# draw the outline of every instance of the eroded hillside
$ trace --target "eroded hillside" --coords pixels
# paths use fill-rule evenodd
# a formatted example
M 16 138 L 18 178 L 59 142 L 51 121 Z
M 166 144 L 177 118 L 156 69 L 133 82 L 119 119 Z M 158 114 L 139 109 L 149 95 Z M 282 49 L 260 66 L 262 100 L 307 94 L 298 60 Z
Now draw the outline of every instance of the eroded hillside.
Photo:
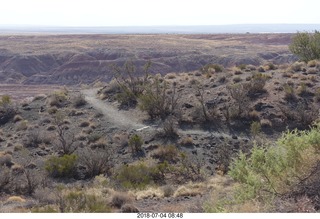
M 208 63 L 222 64 L 226 67 L 242 64 L 249 64 L 258 65 L 269 61 L 277 64 L 289 62 L 297 59 L 289 53 L 288 48 L 292 34 L 249 34 L 229 35 L 225 34 L 211 35 L 42 35 L 0 35 L 0 76 L 2 83 L 45 84 L 68 84 L 91 83 L 98 80 L 108 81 L 113 77 L 112 64 L 122 65 L 127 60 L 133 60 L 137 67 L 141 67 L 148 61 L 153 61 L 152 73 L 184 72 L 196 70 Z

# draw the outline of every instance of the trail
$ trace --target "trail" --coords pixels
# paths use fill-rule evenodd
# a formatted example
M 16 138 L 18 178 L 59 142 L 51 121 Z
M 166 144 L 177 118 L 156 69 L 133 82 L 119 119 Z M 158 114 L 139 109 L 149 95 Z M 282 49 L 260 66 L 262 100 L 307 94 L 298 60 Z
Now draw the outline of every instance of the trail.
M 81 92 L 85 97 L 85 98 L 90 105 L 101 112 L 107 118 L 109 122 L 120 128 L 128 130 L 142 131 L 147 129 L 149 130 L 151 129 L 156 130 L 159 128 L 156 126 L 148 126 L 142 123 L 137 119 L 133 116 L 129 116 L 122 111 L 104 101 L 100 100 L 96 95 L 98 89 L 96 88 L 94 89 L 90 89 L 82 90 Z M 189 135 L 205 135 L 230 137 L 231 136 L 225 133 L 213 132 L 195 129 L 188 129 L 186 130 L 178 129 L 178 133 Z
M 87 102 L 96 109 L 100 111 L 105 116 L 106 116 L 111 123 L 121 128 L 138 130 L 144 130 L 142 129 L 147 128 L 149 127 L 145 125 L 140 123 L 137 119 L 133 117 L 129 117 L 115 107 L 97 98 L 96 95 L 98 89 L 85 89 L 87 90 L 83 90 L 80 92 L 84 95 Z

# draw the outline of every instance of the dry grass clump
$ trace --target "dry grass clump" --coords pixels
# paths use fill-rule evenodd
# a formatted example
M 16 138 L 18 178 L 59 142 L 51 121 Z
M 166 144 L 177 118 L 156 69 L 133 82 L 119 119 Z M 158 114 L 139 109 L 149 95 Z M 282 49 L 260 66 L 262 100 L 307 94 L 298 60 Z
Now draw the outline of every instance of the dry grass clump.
M 124 204 L 121 208 L 121 212 L 124 213 L 135 213 L 139 212 L 139 208 L 138 210 L 134 205 L 130 204 Z
M 304 66 L 305 66 L 305 63 L 301 62 L 297 62 L 293 63 L 290 67 L 290 70 L 294 72 L 302 71 Z
M 135 196 L 137 200 L 153 198 L 162 198 L 164 197 L 164 193 L 162 189 L 160 188 L 148 188 L 148 189 L 135 192 Z
M 125 193 L 118 192 L 114 193 L 111 199 L 111 206 L 118 208 L 120 208 L 125 204 L 132 202 L 133 199 L 132 198 L 129 194 Z
M 4 165 L 9 166 L 12 162 L 12 155 L 8 153 L 5 151 L 4 152 L 0 152 L 0 167 Z
M 128 145 L 129 139 L 129 134 L 125 132 L 122 132 L 114 134 L 114 136 L 112 138 L 114 143 L 122 147 L 124 147 Z
M 11 196 L 4 202 L 7 204 L 17 202 L 22 203 L 27 201 L 23 198 L 19 196 Z
M 307 72 L 305 73 L 310 74 L 316 74 L 320 71 L 318 69 L 314 68 L 308 68 Z
M 202 195 L 206 192 L 207 188 L 207 187 L 204 183 L 200 183 L 194 184 L 190 183 L 190 184 L 179 186 L 175 192 L 174 191 L 173 197 L 189 196 L 193 196 Z
M 193 138 L 188 136 L 189 137 L 185 137 L 180 140 L 179 144 L 182 146 L 186 146 L 186 147 L 194 145 L 193 144 Z
M 165 78 L 166 79 L 175 79 L 176 78 L 176 74 L 174 73 L 170 73 L 166 75 Z
M 233 82 L 236 83 L 238 83 L 242 81 L 241 77 L 237 76 L 233 78 Z
M 29 129 L 28 128 L 28 121 L 27 120 L 23 120 L 19 122 L 16 127 L 16 131 L 21 131 Z
M 317 60 L 310 60 L 309 62 L 308 60 L 307 66 L 312 68 L 317 66 L 319 63 Z
M 20 115 L 15 115 L 13 119 L 14 124 L 15 123 L 20 121 L 23 120 L 22 116 Z
M 290 72 L 284 71 L 286 72 L 283 72 L 282 76 L 286 78 L 291 78 L 293 74 Z
M 21 151 L 23 149 L 23 145 L 21 144 L 16 144 L 13 149 L 15 151 Z
M 165 146 L 162 145 L 156 149 L 152 155 L 153 158 L 158 159 L 162 162 L 165 161 L 172 162 L 172 163 L 176 162 L 179 156 L 179 151 L 176 146 L 173 145 Z
M 271 128 L 272 126 L 272 122 L 268 119 L 263 119 L 259 121 L 261 122 L 260 123 L 261 127 L 266 128 Z

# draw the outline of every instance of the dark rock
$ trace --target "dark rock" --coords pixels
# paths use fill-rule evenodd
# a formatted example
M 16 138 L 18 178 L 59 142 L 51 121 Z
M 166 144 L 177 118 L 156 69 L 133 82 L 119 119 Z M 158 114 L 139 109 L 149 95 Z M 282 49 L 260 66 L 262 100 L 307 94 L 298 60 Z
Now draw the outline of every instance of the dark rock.
M 235 134 L 234 136 L 233 134 L 232 139 L 238 139 L 238 138 Z

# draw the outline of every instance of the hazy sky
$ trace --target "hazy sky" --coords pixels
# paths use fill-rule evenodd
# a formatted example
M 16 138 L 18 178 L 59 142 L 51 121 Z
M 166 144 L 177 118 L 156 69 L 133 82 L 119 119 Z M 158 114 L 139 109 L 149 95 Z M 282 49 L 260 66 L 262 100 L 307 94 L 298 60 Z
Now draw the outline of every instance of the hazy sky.
M 139 26 L 162 25 L 202 25 L 258 23 L 315 23 L 320 24 L 320 0 L 209 0 L 0 0 L 0 25 L 31 25 L 66 26 Z

